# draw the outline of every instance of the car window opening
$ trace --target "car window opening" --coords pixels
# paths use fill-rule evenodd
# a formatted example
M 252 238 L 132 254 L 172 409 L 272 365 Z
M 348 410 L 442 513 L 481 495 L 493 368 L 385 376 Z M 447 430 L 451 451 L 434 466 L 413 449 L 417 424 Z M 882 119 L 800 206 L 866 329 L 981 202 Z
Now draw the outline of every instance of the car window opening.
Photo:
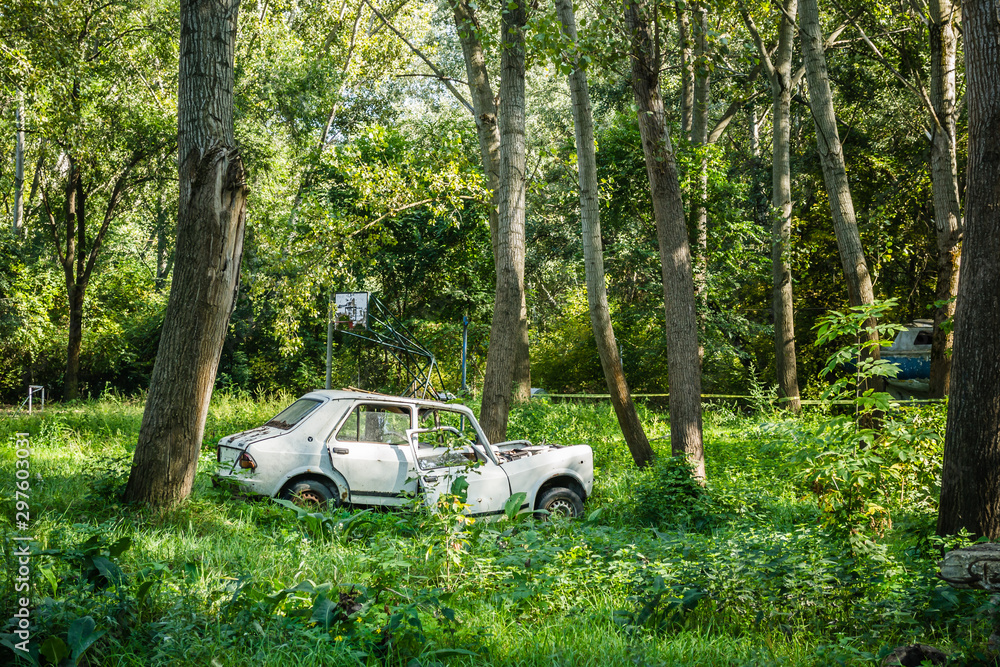
M 405 431 L 410 428 L 410 414 L 407 409 L 394 406 L 360 404 L 356 406 L 342 426 L 336 437 L 337 441 L 360 442 L 368 442 L 395 445 L 402 445 L 407 444 Z
M 321 401 L 310 399 L 299 399 L 265 424 L 267 426 L 285 430 L 292 428 L 301 421 L 320 405 Z

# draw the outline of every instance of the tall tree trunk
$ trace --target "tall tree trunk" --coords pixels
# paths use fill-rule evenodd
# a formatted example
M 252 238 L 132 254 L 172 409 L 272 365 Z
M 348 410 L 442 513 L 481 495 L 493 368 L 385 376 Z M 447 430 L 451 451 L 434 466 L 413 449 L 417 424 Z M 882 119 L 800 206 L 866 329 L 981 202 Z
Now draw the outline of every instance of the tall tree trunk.
M 63 270 L 66 285 L 69 322 L 66 372 L 64 378 L 64 398 L 71 400 L 78 397 L 80 361 L 82 343 L 85 296 L 104 238 L 115 216 L 122 197 L 129 186 L 129 177 L 134 167 L 148 155 L 147 150 L 155 151 L 157 147 L 147 147 L 133 153 L 130 161 L 113 181 L 110 194 L 106 202 L 103 221 L 93 238 L 88 241 L 87 228 L 87 190 L 78 162 L 72 155 L 68 155 L 68 170 L 64 192 L 62 222 L 58 222 L 43 188 L 42 198 L 58 260 Z
M 69 324 L 68 333 L 66 373 L 64 380 L 63 397 L 68 400 L 79 398 L 79 376 L 83 326 L 83 310 L 86 288 L 86 284 L 77 284 L 73 281 L 67 284 Z
M 651 461 L 653 452 L 637 414 L 624 373 L 612 324 L 606 291 L 600 221 L 600 208 L 593 117 L 586 73 L 580 66 L 578 58 L 569 79 L 578 162 L 581 224 L 590 319 L 611 401 L 628 447 L 637 465 L 643 467 Z M 572 0 L 555 0 L 555 5 L 563 31 L 575 45 L 577 41 L 577 31 Z
M 695 241 L 694 282 L 696 299 L 701 309 L 700 322 L 704 325 L 703 319 L 707 309 L 707 234 L 708 158 L 709 134 L 708 121 L 711 75 L 709 59 L 707 9 L 696 1 L 693 5 L 694 29 L 694 102 L 691 133 L 691 141 L 698 151 L 696 191 L 689 199 L 691 203 Z
M 69 331 L 66 348 L 66 374 L 63 378 L 63 398 L 70 401 L 79 396 L 80 346 L 83 339 L 83 328 L 82 305 L 84 295 L 77 285 L 76 267 L 78 263 L 77 257 L 83 250 L 77 232 L 77 220 L 83 221 L 83 216 L 78 216 L 77 194 L 83 189 L 80 185 L 80 172 L 74 159 L 69 157 L 69 171 L 66 177 L 66 189 L 63 207 L 63 223 L 65 224 L 66 246 L 65 254 L 59 250 L 59 239 L 55 232 L 56 227 L 50 210 L 49 216 L 60 262 L 66 282 L 66 304 L 69 311 Z M 86 240 L 85 234 L 82 240 Z
M 675 0 L 675 11 L 678 27 L 679 46 L 681 69 L 681 133 L 690 140 L 691 136 L 693 111 L 695 102 L 694 83 L 695 74 L 693 48 L 689 15 L 686 3 Z
M 858 230 L 837 124 L 830 87 L 822 35 L 820 27 L 817 0 L 800 0 L 799 6 L 803 54 L 809 88 L 809 101 L 816 128 L 817 144 L 829 200 L 839 252 L 848 288 L 850 304 L 856 306 L 871 304 L 874 300 L 873 288 Z M 865 338 L 873 342 L 878 340 L 874 318 L 866 323 L 870 333 Z M 879 358 L 878 345 L 871 347 L 871 358 Z
M 779 42 L 772 82 L 772 119 L 773 127 L 772 150 L 772 206 L 774 211 L 771 237 L 772 245 L 772 303 L 775 333 L 776 369 L 780 395 L 787 400 L 788 408 L 797 414 L 801 409 L 800 393 L 797 377 L 794 320 L 793 290 L 789 252 L 790 248 L 792 211 L 790 165 L 790 105 L 793 86 L 791 64 L 795 31 L 794 20 L 797 9 L 797 0 L 784 0 L 784 8 L 788 15 L 781 18 Z
M 468 0 L 452 0 L 451 5 L 464 57 L 471 99 L 473 105 L 481 158 L 488 188 L 491 192 L 492 202 L 489 211 L 489 223 L 494 256 L 497 243 L 497 216 L 500 161 L 500 140 L 496 104 L 489 77 L 483 47 L 478 33 L 481 29 Z
M 695 467 L 696 474 L 703 478 L 705 473 L 702 434 L 701 399 L 701 371 L 698 347 L 698 329 L 690 247 L 675 159 L 666 123 L 659 83 L 660 60 L 650 24 L 652 10 L 648 0 L 627 0 L 625 5 L 626 21 L 632 35 L 632 82 L 656 225 L 662 268 L 667 338 L 672 452 L 676 455 L 685 455 Z
M 25 139 L 24 124 L 24 112 L 23 97 L 19 95 L 16 117 L 15 163 L 14 186 L 13 230 L 16 235 L 20 234 L 23 223 L 24 206 L 23 197 L 24 175 L 24 143 Z
M 66 250 L 61 262 L 66 280 L 69 321 L 66 370 L 63 385 L 63 397 L 68 401 L 79 397 L 79 369 L 82 338 L 83 305 L 86 291 L 86 281 L 83 275 L 86 246 L 85 213 L 85 199 L 82 178 L 76 160 L 70 158 L 66 185 L 64 211 L 66 242 Z
M 154 287 L 157 292 L 162 292 L 170 272 L 171 259 L 168 250 L 167 225 L 167 211 L 164 206 L 163 195 L 157 199 L 155 228 L 156 244 L 156 269 Z
M 477 31 L 481 29 L 469 0 L 450 0 L 463 52 L 476 123 L 482 163 L 492 197 L 492 202 L 489 212 L 489 221 L 494 258 L 496 263 L 500 170 L 500 136 L 498 124 L 496 103 L 491 86 L 482 45 Z M 522 277 L 520 316 L 513 382 L 513 400 L 519 402 L 530 399 L 530 361 L 527 330 L 527 316 L 526 301 Z
M 952 337 L 942 325 L 954 315 L 959 272 L 962 223 L 957 171 L 956 140 L 956 62 L 957 40 L 955 22 L 956 7 L 951 0 L 931 0 L 929 5 L 930 13 L 929 32 L 931 55 L 931 73 L 930 100 L 933 108 L 932 129 L 931 166 L 938 257 L 936 299 L 939 305 L 934 309 L 934 326 L 931 357 L 930 392 L 932 397 L 940 398 L 948 394 L 951 360 L 948 353 L 952 344 Z
M 780 396 L 785 399 L 790 410 L 797 413 L 802 409 L 797 378 L 792 277 L 789 257 L 792 211 L 790 167 L 790 110 L 791 94 L 798 80 L 792 73 L 791 66 L 793 51 L 798 0 L 783 0 L 783 11 L 780 19 L 778 44 L 773 62 L 749 14 L 741 8 L 743 19 L 753 36 L 770 81 L 772 93 L 772 226 L 771 233 L 772 255 L 772 309 L 774 322 L 775 366 Z
M 229 319 L 235 304 L 243 246 L 247 189 L 243 164 L 233 138 L 233 76 L 238 0 L 182 0 L 178 108 L 179 201 L 175 268 L 165 318 L 133 464 L 125 495 L 127 500 L 170 506 L 189 495 L 194 481 L 207 412 Z
M 531 389 L 530 358 L 530 347 L 526 298 L 526 289 L 524 279 L 524 265 L 525 248 L 523 244 L 520 250 L 521 260 L 520 310 L 518 321 L 514 374 L 512 392 L 512 402 L 517 403 L 524 403 L 530 399 Z M 522 244 L 526 242 L 524 234 L 522 234 Z
M 509 409 L 513 396 L 513 386 L 520 345 L 526 345 L 527 323 L 522 309 L 524 284 L 526 154 L 525 137 L 525 56 L 523 28 L 527 21 L 527 7 L 522 0 L 516 5 L 508 5 L 501 18 L 501 69 L 499 118 L 500 154 L 498 198 L 499 209 L 495 249 L 496 287 L 494 311 L 488 351 L 480 421 L 490 442 L 505 441 Z
M 1000 102 L 1000 0 L 968 0 L 962 5 L 965 49 L 969 127 L 969 144 L 965 220 L 966 231 L 955 318 L 954 350 L 937 531 L 941 535 L 952 535 L 964 527 L 975 537 L 1000 538 L 1000 308 L 997 303 L 1000 288 Z

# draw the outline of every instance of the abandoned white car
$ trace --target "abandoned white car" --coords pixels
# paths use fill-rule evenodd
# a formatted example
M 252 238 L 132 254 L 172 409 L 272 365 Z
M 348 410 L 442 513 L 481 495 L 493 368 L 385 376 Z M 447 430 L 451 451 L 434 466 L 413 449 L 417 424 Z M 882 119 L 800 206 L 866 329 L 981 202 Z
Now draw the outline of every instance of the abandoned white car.
M 230 479 L 251 494 L 292 499 L 318 504 L 401 505 L 419 493 L 432 508 L 440 495 L 450 493 L 454 482 L 463 476 L 467 483 L 467 513 L 474 516 L 502 515 L 508 499 L 519 492 L 527 494 L 520 511 L 545 511 L 579 517 L 593 486 L 593 454 L 589 445 L 533 445 L 525 440 L 489 444 L 472 411 L 463 405 L 361 392 L 321 390 L 307 393 L 263 426 L 223 438 L 218 445 L 218 480 Z

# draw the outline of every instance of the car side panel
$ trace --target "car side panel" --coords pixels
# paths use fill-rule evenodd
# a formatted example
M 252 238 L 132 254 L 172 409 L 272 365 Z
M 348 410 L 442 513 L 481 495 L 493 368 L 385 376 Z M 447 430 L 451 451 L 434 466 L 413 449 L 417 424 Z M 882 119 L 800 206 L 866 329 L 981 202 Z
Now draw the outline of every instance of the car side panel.
M 396 445 L 380 443 L 354 442 L 341 442 L 332 439 L 328 445 L 329 457 L 332 467 L 349 480 L 350 503 L 396 505 L 405 503 L 402 493 L 414 494 L 417 489 L 416 474 L 408 453 L 410 445 Z
M 534 507 L 539 489 L 548 481 L 558 476 L 567 476 L 575 480 L 583 488 L 587 497 L 591 494 L 593 487 L 593 453 L 588 445 L 577 445 L 565 447 L 504 463 L 502 467 L 509 477 L 512 494 L 520 492 L 526 493 L 529 507 Z
M 324 441 L 351 403 L 342 401 L 327 401 L 301 423 L 284 432 L 250 442 L 245 451 L 256 461 L 257 467 L 253 472 L 233 467 L 230 473 L 221 476 L 234 478 L 251 493 L 270 496 L 277 496 L 288 480 L 303 474 L 312 474 L 336 481 L 337 477 L 325 453 Z M 346 483 L 338 484 L 338 488 L 342 493 L 346 488 Z

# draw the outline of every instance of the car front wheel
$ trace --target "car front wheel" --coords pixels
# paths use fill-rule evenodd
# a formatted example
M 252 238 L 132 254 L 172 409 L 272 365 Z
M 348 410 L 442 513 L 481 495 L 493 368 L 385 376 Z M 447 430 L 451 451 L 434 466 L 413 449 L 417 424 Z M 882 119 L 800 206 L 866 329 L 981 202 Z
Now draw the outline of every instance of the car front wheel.
M 538 509 L 548 511 L 550 515 L 559 515 L 571 518 L 581 517 L 583 513 L 583 503 L 579 496 L 573 491 L 569 489 L 561 487 L 556 487 L 545 492 L 538 504 Z
M 339 499 L 333 491 L 325 484 L 317 480 L 305 479 L 297 482 L 289 486 L 282 495 L 283 498 L 290 500 L 304 509 L 325 508 L 331 508 L 339 505 Z

